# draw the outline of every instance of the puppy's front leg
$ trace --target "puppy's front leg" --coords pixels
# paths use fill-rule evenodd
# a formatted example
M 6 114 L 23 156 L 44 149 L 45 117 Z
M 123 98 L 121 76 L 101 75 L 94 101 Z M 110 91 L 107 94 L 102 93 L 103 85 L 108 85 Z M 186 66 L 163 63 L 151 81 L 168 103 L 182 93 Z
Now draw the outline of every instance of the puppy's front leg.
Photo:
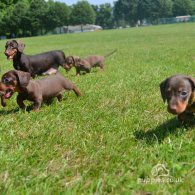
M 42 103 L 42 99 L 36 99 L 34 102 L 33 107 L 33 111 L 39 111 L 39 109 Z
M 62 94 L 58 94 L 60 95 L 56 96 L 59 102 L 62 100 L 63 96 Z
M 20 93 L 17 97 L 17 103 L 21 109 L 25 109 L 25 104 L 22 102 L 25 100 L 21 94 Z
M 6 105 L 6 100 L 2 95 L 1 97 L 1 104 L 4 108 Z
M 76 68 L 76 76 L 80 76 L 80 69 L 78 68 Z

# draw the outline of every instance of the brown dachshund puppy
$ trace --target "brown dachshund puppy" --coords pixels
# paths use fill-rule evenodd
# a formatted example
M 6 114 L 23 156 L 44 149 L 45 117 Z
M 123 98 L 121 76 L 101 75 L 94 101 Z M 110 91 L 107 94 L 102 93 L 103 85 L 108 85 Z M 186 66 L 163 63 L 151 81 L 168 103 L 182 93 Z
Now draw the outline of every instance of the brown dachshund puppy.
M 184 123 L 187 119 L 192 117 L 194 112 L 195 112 L 195 78 L 190 77 L 183 75 L 174 75 L 164 80 L 160 85 L 160 89 L 162 98 L 165 103 L 166 100 L 168 105 L 167 108 L 168 112 L 172 113 L 170 114 L 178 115 L 178 119 Z
M 67 56 L 66 59 L 66 63 L 64 67 L 68 72 L 73 66 L 76 67 L 76 65 L 80 59 L 80 57 L 78 56 Z
M 79 76 L 81 71 L 84 71 L 88 73 L 91 71 L 91 68 L 96 67 L 100 67 L 100 69 L 104 69 L 104 64 L 105 58 L 115 53 L 118 50 L 115 50 L 110 53 L 104 56 L 100 56 L 94 55 L 88 56 L 83 59 L 82 59 L 78 57 L 75 58 L 74 56 L 68 56 L 68 58 L 66 58 L 66 63 L 65 68 L 67 71 L 69 70 L 74 66 L 76 69 L 76 75 Z M 69 64 L 68 62 L 69 60 Z
M 29 73 L 21 71 L 11 70 L 3 75 L 2 78 L 2 83 L 7 86 L 3 91 L 5 91 L 3 94 L 7 94 L 7 96 L 11 97 L 11 96 L 14 92 L 18 92 L 17 100 L 18 106 L 24 110 L 25 106 L 23 102 L 24 100 L 28 100 L 34 102 L 33 106 L 33 110 L 39 110 L 43 100 L 49 100 L 55 97 L 60 101 L 62 98 L 62 93 L 67 90 L 73 90 L 77 96 L 80 96 L 81 94 L 78 88 L 72 83 L 68 80 L 67 80 L 59 73 L 54 74 L 56 75 L 51 75 L 45 78 L 38 80 L 31 80 L 31 77 Z M 11 93 L 8 96 L 8 92 Z M 7 89 L 9 91 L 7 92 L 6 91 Z M 3 88 L 4 86 L 0 87 Z
M 66 58 L 66 63 L 64 67 L 66 71 L 68 71 L 73 67 L 77 68 L 76 69 L 77 72 L 77 69 L 83 69 L 79 67 L 79 61 L 82 59 L 78 56 L 69 56 L 67 57 Z
M 5 46 L 5 54 L 9 60 L 13 60 L 13 65 L 16 70 L 20 70 L 22 71 L 29 72 L 33 78 L 37 75 L 46 74 L 51 74 L 56 73 L 59 67 L 60 66 L 64 67 L 65 63 L 65 55 L 63 51 L 59 50 L 55 50 L 35 55 L 26 55 L 23 53 L 24 47 L 25 49 L 25 44 L 20 41 L 16 40 L 7 41 L 7 42 Z

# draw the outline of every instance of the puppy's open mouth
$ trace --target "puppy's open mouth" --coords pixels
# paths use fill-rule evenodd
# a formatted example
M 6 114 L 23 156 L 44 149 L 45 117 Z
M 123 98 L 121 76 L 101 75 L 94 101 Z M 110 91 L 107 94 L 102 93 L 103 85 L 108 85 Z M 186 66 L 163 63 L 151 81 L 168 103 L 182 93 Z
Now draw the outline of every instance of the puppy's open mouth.
M 70 71 L 72 67 L 70 66 L 66 66 L 64 67 L 66 71 L 66 72 Z
M 13 50 L 13 52 L 8 54 L 9 53 L 5 53 L 5 54 L 7 58 L 7 60 L 12 60 L 14 57 L 17 51 L 18 50 Z
M 6 92 L 2 92 L 1 90 L 0 95 L 4 96 L 5 99 L 9 99 L 13 94 L 13 91 L 9 89 L 9 90 L 4 91 Z

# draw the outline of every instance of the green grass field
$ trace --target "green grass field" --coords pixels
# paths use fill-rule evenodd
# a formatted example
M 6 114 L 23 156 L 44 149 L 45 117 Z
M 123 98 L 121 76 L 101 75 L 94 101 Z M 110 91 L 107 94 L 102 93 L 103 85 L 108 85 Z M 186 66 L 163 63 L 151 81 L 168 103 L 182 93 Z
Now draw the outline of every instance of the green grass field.
M 16 101 L 16 94 L 9 100 L 6 108 L 0 107 L 0 194 L 53 194 L 57 193 L 68 194 L 142 194 L 194 194 L 195 188 L 195 128 L 181 126 L 176 117 L 168 113 L 160 96 L 159 85 L 162 80 L 173 74 L 180 73 L 195 76 L 195 24 L 184 24 L 157 26 L 76 34 L 46 36 L 21 39 L 26 43 L 25 54 L 35 54 L 49 50 L 60 49 L 64 51 L 66 55 L 77 55 L 82 57 L 92 54 L 106 54 L 117 48 L 118 52 L 106 59 L 105 71 L 94 69 L 91 73 L 76 78 L 74 68 L 68 74 L 60 67 L 61 73 L 76 84 L 82 92 L 83 96 L 78 99 L 73 92 L 65 93 L 62 103 L 55 100 L 49 105 L 45 103 L 39 112 L 26 112 L 19 110 Z M 163 182 L 163 178 L 157 184 L 157 179 L 151 172 L 158 163 L 165 165 L 169 172 L 164 178 L 172 178 L 171 182 Z M 2 40 L 0 44 L 0 55 L 1 75 L 12 68 L 12 61 L 7 61 L 3 53 L 6 40 Z M 30 106 L 30 101 L 25 103 Z

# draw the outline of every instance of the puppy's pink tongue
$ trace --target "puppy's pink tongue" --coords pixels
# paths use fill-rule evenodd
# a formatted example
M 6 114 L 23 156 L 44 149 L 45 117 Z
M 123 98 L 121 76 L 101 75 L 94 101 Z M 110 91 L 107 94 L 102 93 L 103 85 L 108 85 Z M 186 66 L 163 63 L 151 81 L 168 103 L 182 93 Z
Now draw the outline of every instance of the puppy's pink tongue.
M 11 56 L 10 56 L 6 59 L 11 60 L 14 58 Z
M 9 92 L 5 94 L 5 98 L 10 98 L 11 96 L 11 92 Z

